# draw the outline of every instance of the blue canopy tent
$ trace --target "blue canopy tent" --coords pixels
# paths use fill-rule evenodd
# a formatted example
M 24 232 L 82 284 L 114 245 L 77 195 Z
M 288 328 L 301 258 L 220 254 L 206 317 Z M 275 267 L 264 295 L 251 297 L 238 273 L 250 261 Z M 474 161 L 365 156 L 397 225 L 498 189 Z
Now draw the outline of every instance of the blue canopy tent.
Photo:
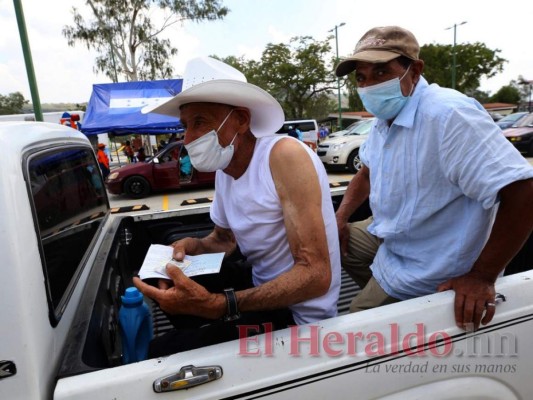
M 81 127 L 81 131 L 88 136 L 105 133 L 116 135 L 139 134 L 169 134 L 183 132 L 183 129 L 178 118 L 155 114 L 142 114 L 141 109 L 146 106 L 161 103 L 180 92 L 182 87 L 182 79 L 173 79 L 169 80 L 143 81 L 103 84 L 93 84 L 93 91 Z

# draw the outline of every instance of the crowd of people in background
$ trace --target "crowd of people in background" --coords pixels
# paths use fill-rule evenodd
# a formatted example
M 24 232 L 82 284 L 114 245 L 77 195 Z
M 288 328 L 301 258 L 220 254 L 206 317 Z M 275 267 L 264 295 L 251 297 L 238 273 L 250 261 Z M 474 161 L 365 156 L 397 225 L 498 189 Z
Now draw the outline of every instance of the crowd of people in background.
M 146 145 L 143 144 L 140 138 L 136 137 L 131 140 L 122 141 L 121 147 L 116 151 L 118 156 L 119 152 L 126 157 L 127 163 L 146 162 L 147 156 Z M 97 159 L 104 178 L 105 180 L 110 172 L 110 164 L 113 160 L 112 154 L 108 146 L 103 143 L 98 143 L 96 149 Z M 153 145 L 151 149 L 150 155 L 165 148 L 169 144 L 178 140 L 177 134 L 171 134 L 167 141 L 160 139 L 157 146 Z M 185 166 L 185 171 L 191 168 L 189 163 L 189 167 Z

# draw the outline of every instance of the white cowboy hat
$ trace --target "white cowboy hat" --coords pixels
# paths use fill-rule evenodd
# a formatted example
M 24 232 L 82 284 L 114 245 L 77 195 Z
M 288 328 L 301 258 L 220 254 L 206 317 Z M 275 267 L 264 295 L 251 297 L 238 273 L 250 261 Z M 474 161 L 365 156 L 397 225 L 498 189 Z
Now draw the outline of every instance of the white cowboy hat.
M 248 108 L 251 114 L 251 121 L 250 128 L 255 137 L 261 137 L 274 134 L 283 124 L 285 118 L 280 104 L 268 93 L 255 85 L 248 83 L 244 74 L 232 67 L 218 60 L 207 57 L 200 57 L 191 60 L 187 63 L 183 79 L 182 91 L 171 99 L 159 105 L 153 105 L 142 108 L 142 113 L 157 113 L 176 117 L 180 117 L 180 107 L 185 104 L 197 102 L 206 102 L 223 104 Z

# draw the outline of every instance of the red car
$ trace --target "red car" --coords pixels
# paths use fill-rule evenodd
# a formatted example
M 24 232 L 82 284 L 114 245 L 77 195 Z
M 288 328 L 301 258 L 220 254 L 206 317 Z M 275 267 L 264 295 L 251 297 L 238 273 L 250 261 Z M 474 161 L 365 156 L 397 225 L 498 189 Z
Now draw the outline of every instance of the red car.
M 215 172 L 210 172 L 206 173 L 197 171 L 188 163 L 189 167 L 189 171 L 186 170 L 186 164 L 183 160 L 187 153 L 182 141 L 178 141 L 169 144 L 162 150 L 153 157 L 143 162 L 131 163 L 123 167 L 113 170 L 105 182 L 108 191 L 113 194 L 120 194 L 124 193 L 130 197 L 135 198 L 141 198 L 146 196 L 153 191 L 159 191 L 171 189 L 178 189 L 213 185 L 215 180 Z
M 533 156 L 533 112 L 521 118 L 516 124 L 511 127 L 504 130 L 503 131 L 504 136 L 516 147 L 518 151 L 527 155 Z

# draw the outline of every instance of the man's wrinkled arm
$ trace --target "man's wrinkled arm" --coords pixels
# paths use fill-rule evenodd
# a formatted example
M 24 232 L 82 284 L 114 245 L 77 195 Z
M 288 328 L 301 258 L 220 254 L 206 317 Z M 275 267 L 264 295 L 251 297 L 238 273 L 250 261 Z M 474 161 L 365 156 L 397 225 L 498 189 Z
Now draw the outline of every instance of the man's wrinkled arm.
M 306 300 L 324 295 L 329 289 L 331 281 L 331 267 L 322 210 L 322 195 L 317 173 L 309 156 L 299 143 L 291 140 L 281 140 L 273 148 L 270 158 L 270 164 L 272 175 L 281 204 L 288 241 L 294 260 L 294 267 L 271 281 L 257 287 L 237 292 L 239 309 L 243 311 L 276 309 L 286 307 Z

